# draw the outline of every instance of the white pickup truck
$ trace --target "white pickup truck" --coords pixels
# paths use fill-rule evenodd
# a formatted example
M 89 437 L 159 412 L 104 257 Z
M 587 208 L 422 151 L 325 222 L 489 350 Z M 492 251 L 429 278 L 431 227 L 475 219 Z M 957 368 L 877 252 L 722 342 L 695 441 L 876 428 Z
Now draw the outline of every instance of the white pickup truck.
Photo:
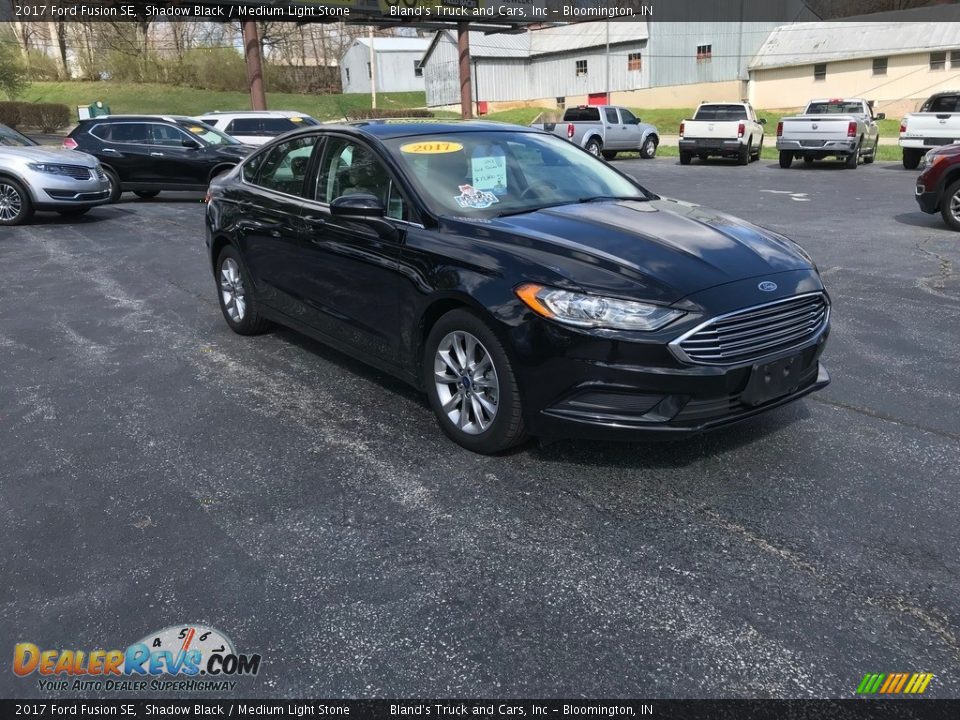
M 747 165 L 750 161 L 759 159 L 763 144 L 765 119 L 758 119 L 750 103 L 701 103 L 692 119 L 686 119 L 679 125 L 679 151 L 681 165 L 689 165 L 694 156 L 704 160 L 711 156 L 736 157 L 740 165 Z
M 847 168 L 856 169 L 861 160 L 868 165 L 876 158 L 879 139 L 878 121 L 886 118 L 882 112 L 874 116 L 871 102 L 858 98 L 850 99 L 834 98 L 811 100 L 801 115 L 783 118 L 778 124 L 776 145 L 779 152 L 779 163 L 782 168 L 789 168 L 794 158 L 802 158 L 806 164 L 827 157 L 835 157 L 844 161 Z
M 916 169 L 925 153 L 935 147 L 960 142 L 960 91 L 936 93 L 925 101 L 918 112 L 907 114 L 901 122 L 899 134 L 899 141 L 903 154 L 903 166 L 908 169 Z

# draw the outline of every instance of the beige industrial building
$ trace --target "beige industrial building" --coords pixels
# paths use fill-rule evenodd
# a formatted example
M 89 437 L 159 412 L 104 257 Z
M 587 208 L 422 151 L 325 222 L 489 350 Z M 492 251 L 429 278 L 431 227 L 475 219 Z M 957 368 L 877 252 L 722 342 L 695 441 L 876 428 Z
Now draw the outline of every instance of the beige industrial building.
M 887 15 L 871 16 L 871 22 L 850 21 L 841 23 L 803 23 L 778 27 L 772 31 L 749 65 L 748 97 L 757 108 L 789 108 L 815 97 L 862 97 L 875 102 L 875 110 L 892 117 L 915 110 L 929 95 L 942 90 L 960 90 L 960 24 L 957 20 L 957 10 L 954 6 L 926 8 L 898 13 L 901 21 L 876 22 Z

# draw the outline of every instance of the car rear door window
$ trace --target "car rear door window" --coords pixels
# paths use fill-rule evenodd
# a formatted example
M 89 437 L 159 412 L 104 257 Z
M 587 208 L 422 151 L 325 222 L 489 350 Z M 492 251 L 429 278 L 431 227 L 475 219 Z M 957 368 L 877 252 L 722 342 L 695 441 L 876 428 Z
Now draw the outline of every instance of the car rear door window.
M 99 125 L 90 133 L 104 140 L 115 143 L 132 144 L 147 144 L 149 134 L 148 123 L 128 122 L 114 123 Z
M 618 114 L 616 108 L 605 108 L 604 111 L 607 123 L 614 125 L 619 124 L 619 119 Z
M 260 118 L 239 118 L 230 122 L 225 131 L 228 135 L 237 135 L 258 136 L 262 134 L 262 122 Z
M 316 134 L 304 137 L 298 137 L 282 143 L 268 151 L 259 161 L 259 166 L 255 181 L 256 185 L 287 194 L 305 197 L 304 188 L 312 154 L 320 139 Z

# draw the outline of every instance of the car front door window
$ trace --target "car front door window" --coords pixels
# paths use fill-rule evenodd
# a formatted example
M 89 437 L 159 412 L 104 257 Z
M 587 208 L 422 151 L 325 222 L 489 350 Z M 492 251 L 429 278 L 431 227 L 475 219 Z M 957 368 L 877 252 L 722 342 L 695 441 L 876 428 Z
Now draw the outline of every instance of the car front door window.
M 386 216 L 395 219 L 406 220 L 407 204 L 393 182 L 386 168 L 370 149 L 362 145 L 343 138 L 332 138 L 329 143 L 320 172 L 318 173 L 315 199 L 328 204 L 338 197 L 353 194 L 371 194 L 378 198 L 386 210 Z

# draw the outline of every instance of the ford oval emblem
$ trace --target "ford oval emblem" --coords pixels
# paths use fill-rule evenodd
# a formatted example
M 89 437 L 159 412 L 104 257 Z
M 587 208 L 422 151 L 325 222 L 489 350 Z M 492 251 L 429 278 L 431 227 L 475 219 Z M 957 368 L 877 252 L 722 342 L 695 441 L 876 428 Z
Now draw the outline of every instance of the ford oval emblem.
M 758 289 L 765 292 L 770 292 L 775 291 L 778 287 L 776 283 L 769 281 L 764 281 L 758 284 Z

